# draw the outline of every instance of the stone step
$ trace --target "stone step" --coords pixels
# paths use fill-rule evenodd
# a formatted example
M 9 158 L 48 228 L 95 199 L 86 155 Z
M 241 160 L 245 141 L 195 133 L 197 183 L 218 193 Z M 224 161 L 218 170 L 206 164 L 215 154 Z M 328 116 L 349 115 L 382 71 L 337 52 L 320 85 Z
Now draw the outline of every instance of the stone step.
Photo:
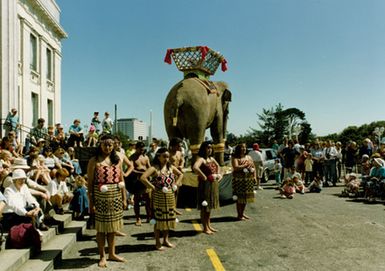
M 36 255 L 31 255 L 31 249 L 9 249 L 0 251 L 0 271 L 14 271 L 18 270 L 23 271 L 37 270 L 46 271 L 51 271 L 60 263 L 63 257 L 67 255 L 78 238 L 79 240 L 86 229 L 86 221 L 72 221 L 72 214 L 65 214 L 63 215 L 55 215 L 54 218 L 60 222 L 60 225 L 50 227 L 48 231 L 41 231 L 42 235 L 42 250 L 40 254 Z
M 0 254 L 0 271 L 14 271 L 18 270 L 21 266 L 27 262 L 30 256 L 30 249 L 6 249 L 8 250 L 1 251 Z
M 87 223 L 86 221 L 71 221 L 66 227 L 63 232 L 65 234 L 69 233 L 73 233 L 76 234 L 76 240 L 80 240 L 81 236 L 84 234 L 86 229 Z
M 17 270 L 19 271 L 53 271 L 54 269 L 54 265 L 53 261 L 47 261 L 39 259 L 30 259 Z
M 33 270 L 50 271 L 54 270 L 54 267 L 58 265 L 61 261 L 63 256 L 69 253 L 72 246 L 76 240 L 76 234 L 70 233 L 68 234 L 64 234 L 58 235 L 44 245 L 43 245 L 41 253 L 28 260 L 17 270 L 20 271 L 31 271 Z

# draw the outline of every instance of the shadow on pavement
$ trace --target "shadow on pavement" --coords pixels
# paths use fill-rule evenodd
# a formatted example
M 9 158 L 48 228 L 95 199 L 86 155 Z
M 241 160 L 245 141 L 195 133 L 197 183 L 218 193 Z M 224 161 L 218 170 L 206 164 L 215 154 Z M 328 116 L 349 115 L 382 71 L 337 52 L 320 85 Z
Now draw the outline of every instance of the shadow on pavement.
M 86 258 L 74 258 L 70 259 L 62 259 L 60 265 L 61 266 L 55 267 L 55 270 L 66 269 L 73 269 L 86 268 L 90 266 L 98 263 L 99 261 L 98 259 Z
M 224 217 L 219 217 L 211 218 L 211 222 L 217 222 L 215 223 L 222 222 L 232 222 L 237 221 L 237 218 L 232 216 L 226 216 Z M 200 221 L 200 219 L 198 218 L 196 219 L 185 219 L 180 221 L 180 223 L 190 223 L 188 224 L 196 223 L 196 221 Z
M 174 231 L 170 230 L 170 237 L 175 237 L 180 238 L 187 237 L 191 237 L 195 236 L 199 234 L 200 233 L 194 230 L 190 230 Z M 144 233 L 140 233 L 131 235 L 132 237 L 136 237 L 138 239 L 136 240 L 154 239 L 154 235 L 153 232 L 148 232 Z

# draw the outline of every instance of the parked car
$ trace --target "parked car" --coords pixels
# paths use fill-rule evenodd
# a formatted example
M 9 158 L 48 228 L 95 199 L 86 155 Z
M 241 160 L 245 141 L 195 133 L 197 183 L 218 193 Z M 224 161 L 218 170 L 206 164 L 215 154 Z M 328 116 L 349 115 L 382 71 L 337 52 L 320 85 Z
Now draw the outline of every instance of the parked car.
M 277 158 L 277 154 L 275 150 L 271 148 L 261 148 L 260 150 L 262 154 L 263 170 L 262 179 L 261 177 L 261 182 L 268 182 L 270 178 L 270 177 L 274 177 L 274 169 L 275 159 Z M 248 148 L 248 152 L 252 150 L 252 148 Z

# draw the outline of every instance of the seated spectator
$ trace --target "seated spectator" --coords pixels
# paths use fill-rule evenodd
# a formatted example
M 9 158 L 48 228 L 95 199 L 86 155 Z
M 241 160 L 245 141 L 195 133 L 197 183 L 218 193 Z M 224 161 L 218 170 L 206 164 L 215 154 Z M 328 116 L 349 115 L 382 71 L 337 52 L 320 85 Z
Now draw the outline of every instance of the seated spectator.
M 68 203 L 72 200 L 73 196 L 71 192 L 69 190 L 66 183 L 66 179 L 69 175 L 69 173 L 66 169 L 62 168 L 63 169 L 58 169 L 56 172 L 56 178 L 51 181 L 48 185 L 48 190 L 50 194 L 51 195 L 50 200 L 53 205 L 54 209 L 57 214 L 64 214 L 63 205 L 64 204 Z
M 62 148 L 58 148 L 54 153 L 54 154 L 58 159 L 61 167 L 67 169 L 70 174 L 72 174 L 74 171 L 74 167 L 68 157 L 69 157 L 66 153 L 64 149 Z
M 69 132 L 70 136 L 68 140 L 68 146 L 71 147 L 82 147 L 83 142 L 84 140 L 83 133 L 83 129 L 80 125 L 80 121 L 79 119 L 75 119 L 73 123 L 74 124 L 69 127 Z
M 320 193 L 322 191 L 323 183 L 322 179 L 319 175 L 315 177 L 308 187 L 306 191 L 306 192 L 315 193 Z
M 3 196 L 2 192 L 0 192 L 0 217 L 2 217 L 2 214 L 4 209 L 6 205 L 6 199 L 4 195 Z
M 8 137 L 12 147 L 15 151 L 17 155 L 17 157 L 19 157 L 23 155 L 23 146 L 18 139 L 15 131 L 11 131 L 8 133 Z
M 341 196 L 358 196 L 359 192 L 360 185 L 361 183 L 357 177 L 358 176 L 354 173 L 349 173 L 351 174 L 346 174 L 344 177 L 345 187 L 341 194 Z
M 98 140 L 98 134 L 97 134 L 95 126 L 91 124 L 89 131 L 86 137 L 86 146 L 89 147 L 96 147 Z
M 8 169 L 11 165 L 13 160 L 13 156 L 12 156 L 11 152 L 10 152 L 7 150 L 1 150 L 0 155 L 0 161 L 2 162 L 2 166 L 5 168 L 7 167 Z
M 65 148 L 67 144 L 67 139 L 66 134 L 65 134 L 63 125 L 59 124 L 57 126 L 57 131 L 55 133 L 55 141 L 57 142 L 58 146 L 58 147 Z
M 44 185 L 48 185 L 51 181 L 50 173 L 50 169 L 45 165 L 45 160 L 44 156 L 36 155 L 36 153 L 32 154 L 33 155 L 34 155 L 31 165 L 32 171 L 31 169 L 30 175 L 32 179 L 39 183 L 40 182 L 44 184 Z
M 370 173 L 371 165 L 369 156 L 367 154 L 363 154 L 365 155 L 362 155 L 361 162 L 361 172 L 362 176 L 368 176 Z
M 36 199 L 32 196 L 25 182 L 27 177 L 23 169 L 17 169 L 13 171 L 12 176 L 13 183 L 5 189 L 4 195 L 6 199 L 7 204 L 3 211 L 3 225 L 6 229 L 10 229 L 13 226 L 18 225 L 22 223 L 32 223 L 37 229 L 44 230 L 48 230 L 48 227 L 42 222 L 43 215 L 40 208 L 39 204 Z
M 291 199 L 293 198 L 295 193 L 296 193 L 295 185 L 293 181 L 290 177 L 287 177 L 284 181 L 280 190 L 281 198 L 286 198 Z
M 86 186 L 86 182 L 85 178 L 81 176 L 77 176 L 75 179 L 75 188 L 73 192 L 74 196 L 70 203 L 70 207 L 69 208 L 74 211 L 74 219 L 77 220 L 83 220 L 84 216 L 88 214 L 89 203 Z
M 292 179 L 293 183 L 294 183 L 296 192 L 303 194 L 305 193 L 305 186 L 302 180 L 301 179 L 301 175 L 302 174 L 298 173 L 294 175 Z
M 74 172 L 72 172 L 76 175 L 81 175 L 82 173 L 82 172 L 78 158 L 77 160 L 75 154 L 75 149 L 73 147 L 69 147 L 67 152 L 64 156 L 66 160 L 68 160 L 72 163 L 74 170 Z
M 373 162 L 373 167 L 371 168 L 369 176 L 367 180 L 368 181 L 363 181 L 363 185 L 365 190 L 365 198 L 367 198 L 369 202 L 374 202 L 376 197 L 384 197 L 385 191 L 384 183 L 385 177 L 385 162 L 383 159 L 379 158 L 374 158 L 372 164 Z
M 0 145 L 0 149 L 2 150 L 6 150 L 10 152 L 13 157 L 17 157 L 19 156 L 13 146 L 12 143 L 11 139 L 7 136 L 8 137 L 3 137 L 1 142 Z

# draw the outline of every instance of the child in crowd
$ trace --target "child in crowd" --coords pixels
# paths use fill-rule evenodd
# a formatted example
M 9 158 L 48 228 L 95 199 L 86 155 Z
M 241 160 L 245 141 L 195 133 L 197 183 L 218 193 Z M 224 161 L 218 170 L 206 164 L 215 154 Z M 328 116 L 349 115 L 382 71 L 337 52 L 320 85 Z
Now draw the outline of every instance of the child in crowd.
M 306 185 L 310 184 L 313 180 L 313 163 L 312 154 L 310 153 L 309 152 L 304 162 L 305 166 L 305 183 Z
M 87 147 L 96 147 L 96 146 L 98 139 L 98 135 L 96 131 L 96 127 L 93 125 L 91 125 L 88 133 L 86 137 L 86 141 Z
M 292 179 L 293 183 L 294 183 L 296 192 L 303 194 L 305 193 L 305 186 L 303 182 L 300 177 L 302 176 L 298 173 L 294 175 Z
M 32 157 L 32 162 L 31 167 L 32 169 L 30 173 L 31 174 L 31 178 L 36 181 L 36 182 L 44 185 L 48 185 L 51 181 L 50 172 L 50 170 L 45 163 L 45 159 L 44 156 L 39 155 L 35 152 L 30 154 L 31 159 Z
M 74 211 L 74 219 L 77 220 L 83 220 L 84 216 L 88 214 L 89 203 L 86 186 L 86 180 L 85 178 L 81 176 L 77 176 L 75 179 L 75 188 L 73 192 L 74 195 L 70 203 L 69 209 Z
M 318 175 L 317 175 L 310 184 L 307 189 L 306 192 L 315 193 L 320 193 L 322 190 L 323 185 L 322 178 Z
M 66 183 L 66 179 L 69 175 L 69 173 L 67 169 L 61 168 L 56 171 L 56 178 L 49 183 L 48 188 L 50 195 L 51 195 L 50 200 L 57 214 L 64 214 L 64 209 L 63 211 L 62 205 L 68 203 L 72 200 L 73 196 L 73 195 L 69 190 Z
M 361 172 L 362 176 L 369 176 L 370 174 L 371 165 L 369 155 L 365 154 L 363 156 L 362 154 L 361 165 L 361 170 L 362 170 Z
M 281 188 L 280 192 L 281 196 L 281 198 L 286 198 L 291 199 L 293 198 L 295 193 L 296 193 L 295 185 L 290 177 L 287 177 L 284 181 Z
M 275 159 L 274 170 L 275 180 L 277 185 L 280 186 L 281 186 L 281 176 L 282 166 L 280 162 L 280 159 L 278 158 Z
M 347 174 L 344 178 L 345 183 L 345 187 L 341 194 L 341 196 L 358 196 L 361 182 L 360 182 L 355 173 L 349 173 L 351 174 Z

